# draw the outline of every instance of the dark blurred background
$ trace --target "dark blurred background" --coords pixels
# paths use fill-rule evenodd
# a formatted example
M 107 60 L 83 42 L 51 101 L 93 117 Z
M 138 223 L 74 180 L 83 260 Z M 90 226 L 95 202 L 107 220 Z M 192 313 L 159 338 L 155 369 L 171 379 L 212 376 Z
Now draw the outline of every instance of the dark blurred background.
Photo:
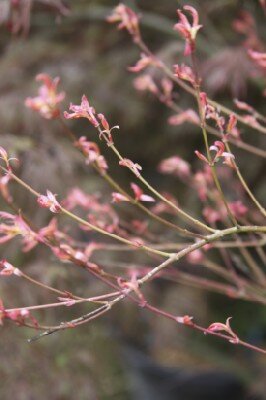
M 193 125 L 171 126 L 166 121 L 172 113 L 149 94 L 139 93 L 133 87 L 134 76 L 127 71 L 127 66 L 135 64 L 140 54 L 126 33 L 107 23 L 105 19 L 117 2 L 109 0 L 33 1 L 30 15 L 26 13 L 17 22 L 17 32 L 9 32 L 13 28 L 8 20 L 9 0 L 0 0 L 0 144 L 21 160 L 20 175 L 36 189 L 43 192 L 48 188 L 63 197 L 71 187 L 80 187 L 88 193 L 101 193 L 110 197 L 111 191 L 102 180 L 83 164 L 83 160 L 64 137 L 58 121 L 48 121 L 24 107 L 24 99 L 36 93 L 35 75 L 42 72 L 61 77 L 61 88 L 67 93 L 63 108 L 68 109 L 69 101 L 78 104 L 84 92 L 97 110 L 104 113 L 113 125 L 120 124 L 120 130 L 116 135 L 116 142 L 124 155 L 142 165 L 146 177 L 156 186 L 177 196 L 180 203 L 199 215 L 200 207 L 198 200 L 179 179 L 161 175 L 157 171 L 158 162 L 164 158 L 177 154 L 190 162 L 195 170 L 199 163 L 194 158 L 194 150 L 203 148 L 199 129 Z M 87 326 L 53 335 L 30 345 L 25 340 L 33 335 L 31 331 L 8 323 L 1 327 L 0 364 L 0 399 L 28 400 L 99 399 L 160 399 L 201 399 L 197 393 L 192 397 L 181 390 L 197 385 L 197 374 L 206 374 L 200 381 L 216 385 L 217 396 L 223 390 L 218 387 L 225 380 L 231 388 L 222 398 L 243 399 L 242 385 L 250 393 L 265 399 L 265 357 L 175 325 L 170 321 L 158 318 L 126 302 L 104 317 Z M 265 100 L 262 96 L 263 78 L 248 58 L 245 47 L 248 36 L 235 30 L 233 22 L 247 11 L 256 21 L 257 36 L 263 41 L 266 29 L 265 18 L 259 0 L 203 0 L 188 2 L 198 9 L 203 29 L 198 41 L 199 65 L 208 95 L 233 108 L 232 98 L 236 97 L 251 104 L 262 113 Z M 261 345 L 265 342 L 266 315 L 262 305 L 231 299 L 184 285 L 158 281 L 147 288 L 147 294 L 155 304 L 176 314 L 195 315 L 203 326 L 233 316 L 234 328 L 242 338 Z M 172 28 L 176 20 L 176 9 L 187 3 L 173 0 L 133 0 L 124 2 L 142 15 L 141 24 L 145 41 L 169 66 L 182 60 L 183 43 Z M 18 240 L 1 247 L 1 258 L 6 257 L 29 274 L 51 285 L 72 290 L 81 295 L 97 294 L 99 284 L 86 274 L 69 265 L 60 264 L 45 248 L 29 254 L 21 253 Z M 47 294 L 13 277 L 0 280 L 0 296 L 8 307 L 47 303 Z M 243 172 L 257 196 L 262 200 L 265 195 L 263 158 L 235 149 Z M 13 192 L 20 206 L 40 227 L 49 221 L 49 214 L 37 208 L 34 200 L 22 190 L 13 187 Z M 51 310 L 38 314 L 42 321 L 53 324 L 87 311 L 85 305 L 73 310 Z M 102 146 L 112 171 L 122 186 L 127 187 L 128 172 L 118 166 L 108 151 Z M 241 126 L 241 135 L 245 141 L 259 148 L 263 147 L 263 135 Z M 182 108 L 195 107 L 193 100 L 183 92 L 176 90 L 177 101 Z M 71 124 L 78 135 L 88 134 L 93 139 L 93 130 L 82 121 Z M 137 259 L 126 254 L 119 260 L 133 263 Z M 208 375 L 212 370 L 219 375 Z

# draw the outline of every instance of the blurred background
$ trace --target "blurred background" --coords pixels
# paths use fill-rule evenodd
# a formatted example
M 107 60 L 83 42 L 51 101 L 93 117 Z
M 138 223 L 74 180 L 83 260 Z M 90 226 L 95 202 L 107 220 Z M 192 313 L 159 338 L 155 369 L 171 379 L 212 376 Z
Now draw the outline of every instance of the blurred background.
M 199 129 L 191 124 L 172 126 L 166 123 L 172 112 L 149 94 L 137 92 L 133 85 L 135 76 L 126 69 L 138 60 L 139 52 L 126 33 L 107 23 L 105 18 L 118 3 L 113 0 L 86 0 L 64 1 L 56 0 L 16 1 L 0 0 L 0 144 L 21 160 L 19 175 L 41 193 L 48 188 L 62 197 L 73 187 L 80 187 L 89 194 L 101 193 L 111 200 L 111 191 L 103 180 L 84 164 L 82 158 L 63 135 L 61 126 L 55 121 L 45 120 L 24 106 L 25 97 L 36 95 L 35 75 L 44 72 L 61 78 L 60 88 L 66 92 L 63 109 L 68 109 L 69 103 L 79 104 L 81 96 L 84 92 L 98 111 L 104 113 L 111 124 L 120 126 L 120 131 L 115 134 L 116 143 L 126 157 L 139 163 L 143 168 L 145 176 L 156 186 L 177 196 L 179 202 L 196 215 L 200 215 L 201 207 L 197 198 L 179 178 L 158 174 L 158 163 L 165 158 L 178 155 L 190 162 L 195 172 L 199 163 L 194 156 L 194 150 L 204 148 Z M 0 399 L 28 400 L 101 399 L 167 399 L 264 399 L 266 366 L 263 356 L 181 327 L 138 308 L 128 302 L 124 302 L 107 315 L 91 324 L 50 336 L 30 345 L 25 340 L 34 334 L 29 330 L 7 322 L 1 327 L 0 366 Z M 265 15 L 259 0 L 192 0 L 188 3 L 196 7 L 204 27 L 198 41 L 199 65 L 205 89 L 211 97 L 224 104 L 234 108 L 232 98 L 237 98 L 250 103 L 261 112 L 265 111 L 265 99 L 261 94 L 265 80 L 248 57 L 246 51 L 255 30 L 262 43 L 266 32 Z M 173 313 L 194 315 L 204 327 L 214 321 L 224 321 L 229 316 L 233 316 L 233 326 L 241 338 L 261 346 L 265 345 L 266 315 L 262 305 L 229 298 L 190 286 L 185 282 L 174 283 L 158 280 L 145 291 L 154 304 Z M 101 286 L 85 273 L 59 261 L 44 248 L 26 254 L 21 252 L 18 240 L 1 247 L 0 258 L 6 258 L 42 282 L 89 296 L 97 293 Z M 152 50 L 170 66 L 183 60 L 183 43 L 172 27 L 177 20 L 175 11 L 187 2 L 172 0 L 133 0 L 124 2 L 142 15 L 141 25 L 144 38 Z M 0 298 L 4 299 L 6 307 L 40 304 L 51 301 L 47 293 L 11 277 L 0 280 Z M 265 198 L 265 163 L 262 157 L 234 148 L 244 174 L 259 199 Z M 37 207 L 34 200 L 26 193 L 14 185 L 11 190 L 20 207 L 40 228 L 49 221 L 50 215 Z M 85 305 L 74 309 L 51 310 L 38 313 L 38 318 L 51 325 L 87 312 Z M 110 170 L 123 187 L 128 187 L 129 172 L 119 167 L 108 150 L 101 146 L 110 166 Z M 263 148 L 263 136 L 241 125 L 241 137 L 256 148 Z M 71 125 L 78 136 L 87 135 L 95 141 L 93 129 L 80 119 Z M 195 108 L 192 97 L 176 89 L 176 99 L 182 108 Z M 251 21 L 249 29 L 239 30 L 236 21 L 245 19 L 246 12 L 256 23 L 256 28 Z M 146 262 L 129 253 L 116 256 L 120 262 Z M 201 385 L 209 387 L 210 396 L 200 397 Z M 120 208 L 125 217 L 132 218 L 136 211 Z M 96 260 L 106 262 L 115 256 L 106 254 Z M 165 230 L 154 229 L 157 235 L 165 234 Z M 234 198 L 231 187 L 227 193 Z M 158 79 L 158 72 L 154 71 L 154 79 Z

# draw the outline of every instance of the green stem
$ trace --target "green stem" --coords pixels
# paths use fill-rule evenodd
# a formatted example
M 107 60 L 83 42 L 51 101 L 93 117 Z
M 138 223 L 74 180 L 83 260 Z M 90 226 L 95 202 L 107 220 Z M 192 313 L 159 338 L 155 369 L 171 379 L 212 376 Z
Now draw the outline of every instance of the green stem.
M 117 240 L 123 243 L 145 251 L 165 257 L 168 257 L 172 254 L 161 251 L 157 250 L 141 244 L 140 245 L 113 233 L 108 232 L 94 225 L 72 213 L 63 207 L 61 205 L 61 212 L 77 222 L 90 228 L 90 229 L 99 233 Z M 8 173 L 14 180 L 26 189 L 36 197 L 40 197 L 42 195 L 36 191 L 30 186 L 14 174 L 6 170 L 5 168 L 1 167 L 4 171 Z
M 184 236 L 195 237 L 202 237 L 202 235 L 197 234 L 190 231 L 186 229 L 182 228 L 159 216 L 155 214 L 138 201 L 133 198 L 123 189 L 121 187 L 109 174 L 105 172 L 104 174 L 100 174 L 111 186 L 121 193 L 127 197 L 131 204 L 135 205 L 143 211 L 148 215 L 159 222 L 177 231 L 182 235 Z M 100 172 L 98 168 L 94 163 L 94 168 L 100 173 Z
M 151 186 L 141 174 L 138 174 L 137 177 L 155 196 L 164 202 L 176 211 L 180 215 L 185 219 L 186 219 L 200 228 L 206 230 L 213 233 L 213 229 L 209 227 L 209 226 L 194 218 L 185 212 L 172 202 L 166 198 L 161 194 L 152 186 Z M 114 144 L 108 145 L 117 156 L 120 161 L 124 160 L 123 159 L 123 158 L 118 150 L 115 146 Z M 134 172 L 133 168 L 129 168 L 134 174 L 136 176 L 135 172 Z M 105 138 L 106 141 L 107 139 L 100 130 L 101 133 Z
M 216 168 L 213 163 L 210 152 L 208 140 L 208 137 L 206 129 L 206 122 L 204 112 L 201 105 L 200 96 L 200 87 L 198 83 L 197 82 L 196 87 L 197 101 L 199 112 L 201 122 L 201 126 L 205 145 L 206 149 L 208 162 L 211 169 L 212 176 L 216 187 L 219 193 L 221 200 L 225 207 L 227 211 L 228 216 L 233 225 L 237 226 L 237 221 L 230 209 L 217 176 Z M 195 62 L 194 57 L 192 57 L 192 61 L 195 69 Z
M 177 253 L 173 254 L 163 263 L 153 269 L 147 273 L 144 277 L 140 279 L 139 283 L 143 283 L 151 279 L 154 275 L 158 274 L 161 270 L 165 268 L 170 264 L 175 261 L 177 261 L 193 251 L 201 248 L 205 245 L 209 243 L 215 242 L 217 240 L 226 236 L 231 235 L 238 233 L 245 233 L 252 232 L 257 233 L 262 232 L 266 232 L 266 226 L 238 226 L 218 231 L 215 233 L 208 235 L 203 239 L 181 250 Z
M 159 216 L 155 214 L 147 208 L 141 203 L 133 198 L 123 189 L 121 187 L 107 172 L 102 173 L 100 169 L 96 163 L 92 163 L 93 167 L 99 174 L 109 185 L 122 194 L 127 197 L 131 204 L 135 205 L 152 218 L 165 225 L 177 231 L 182 235 L 192 237 L 202 237 L 202 235 L 197 234 L 189 231 L 189 230 L 182 228 Z M 64 121 L 60 116 L 60 122 L 64 130 L 71 141 L 74 142 L 77 140 L 74 134 L 68 127 L 64 122 Z M 83 155 L 82 151 L 81 152 Z
M 236 170 L 237 175 L 244 189 L 249 196 L 250 198 L 260 211 L 265 218 L 266 216 L 266 211 L 265 209 L 256 198 L 251 191 L 248 186 L 248 185 L 240 171 L 239 168 L 236 163 L 234 163 Z M 225 145 L 228 152 L 231 152 L 231 150 L 230 146 L 228 142 L 225 142 Z

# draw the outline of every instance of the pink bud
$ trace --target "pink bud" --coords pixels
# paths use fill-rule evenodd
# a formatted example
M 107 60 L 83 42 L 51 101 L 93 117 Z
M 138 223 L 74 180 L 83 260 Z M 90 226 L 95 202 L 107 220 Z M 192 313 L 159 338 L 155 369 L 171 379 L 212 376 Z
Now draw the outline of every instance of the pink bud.
M 58 300 L 61 302 L 65 303 L 66 306 L 69 307 L 75 304 L 76 302 L 76 300 L 68 297 L 58 297 Z
M 113 12 L 107 19 L 108 22 L 113 23 L 119 22 L 118 29 L 126 29 L 133 37 L 135 41 L 138 41 L 140 37 L 139 28 L 139 17 L 132 9 L 121 3 L 113 10 Z
M 8 276 L 14 274 L 18 276 L 21 276 L 21 271 L 17 268 L 16 268 L 4 259 L 0 261 L 0 275 L 3 275 Z
M 123 158 L 125 159 L 120 160 L 119 163 L 120 166 L 123 166 L 128 168 L 138 177 L 140 176 L 140 172 L 138 172 L 142 170 L 142 168 L 139 164 L 135 163 L 134 163 L 129 159 Z
M 234 99 L 234 103 L 235 103 L 238 109 L 250 112 L 251 113 L 255 112 L 254 111 L 254 108 L 245 102 L 241 101 L 237 100 L 239 99 Z
M 200 95 L 200 100 L 201 106 L 204 112 L 204 114 L 207 108 L 208 103 L 207 100 L 207 94 L 205 92 L 201 92 Z
M 60 114 L 59 105 L 65 98 L 65 93 L 63 92 L 57 93 L 57 89 L 60 79 L 57 77 L 53 79 L 47 74 L 42 73 L 36 76 L 36 80 L 44 83 L 41 85 L 38 92 L 38 96 L 33 98 L 26 98 L 25 105 L 29 108 L 40 113 L 44 118 L 49 119 L 57 118 Z
M 189 81 L 191 84 L 195 84 L 196 79 L 195 75 L 190 67 L 184 64 L 183 64 L 180 66 L 176 64 L 175 66 L 174 64 L 174 74 L 180 79 Z
M 193 321 L 193 317 L 186 315 L 181 317 L 180 316 L 176 317 L 176 321 L 179 323 L 186 325 L 191 325 L 193 324 L 192 319 Z
M 148 91 L 156 95 L 158 94 L 158 89 L 154 81 L 149 74 L 145 74 L 138 77 L 134 80 L 134 86 L 136 90 L 143 91 Z
M 117 192 L 113 192 L 112 195 L 112 202 L 116 203 L 118 202 L 129 201 L 129 199 L 125 196 L 122 194 Z
M 208 164 L 209 164 L 208 160 L 202 153 L 197 150 L 196 149 L 195 153 L 199 159 L 203 161 Z
M 91 106 L 90 105 L 88 100 L 86 96 L 84 94 L 82 97 L 81 104 L 79 105 L 70 104 L 69 109 L 73 113 L 64 112 L 64 116 L 66 119 L 87 118 L 92 125 L 97 128 L 99 125 L 99 123 L 95 115 L 95 109 Z
M 55 213 L 59 213 L 61 210 L 61 206 L 57 200 L 56 199 L 54 194 L 52 194 L 48 189 L 47 191 L 47 195 L 40 195 L 37 199 L 38 204 L 42 207 L 45 208 L 49 208 L 51 212 Z
M 190 177 L 191 175 L 191 169 L 189 164 L 184 160 L 177 156 L 173 156 L 161 161 L 158 167 L 158 169 L 161 173 L 168 174 L 172 174 L 172 175 L 180 177 L 182 179 L 186 179 Z
M 8 160 L 8 155 L 6 151 L 3 147 L 0 146 L 0 158 L 3 159 L 7 164 Z
M 231 114 L 229 120 L 227 127 L 227 133 L 231 133 L 230 134 L 234 133 L 236 126 L 237 122 L 237 118 L 236 118 L 235 114 Z
M 143 193 L 142 189 L 136 184 L 135 183 L 131 183 L 131 187 L 135 195 L 135 199 L 139 201 L 150 202 L 156 201 L 151 196 L 144 194 Z
M 191 14 L 193 21 L 193 23 L 191 24 L 181 10 L 177 10 L 178 15 L 180 20 L 180 22 L 174 25 L 174 29 L 178 31 L 180 34 L 185 40 L 185 48 L 184 55 L 186 56 L 191 54 L 195 49 L 195 41 L 198 30 L 203 26 L 198 24 L 199 20 L 198 14 L 195 8 L 191 7 L 193 6 L 186 6 L 182 7 Z
M 262 53 L 255 51 L 254 51 L 250 49 L 248 52 L 249 55 L 260 67 L 265 69 L 266 67 L 266 53 Z M 265 11 L 266 9 L 266 5 L 265 0 L 264 1 L 265 7 Z
M 197 114 L 194 110 L 190 109 L 186 109 L 188 110 L 183 111 L 176 115 L 171 116 L 168 120 L 168 123 L 171 125 L 180 125 L 184 123 L 185 122 L 189 122 L 198 125 L 200 122 L 200 120 Z
M 236 217 L 237 219 L 242 217 L 246 215 L 248 211 L 248 208 L 239 200 L 234 202 L 229 203 L 229 207 L 230 209 Z
M 139 72 L 152 65 L 156 63 L 155 62 L 152 57 L 147 56 L 144 52 L 143 54 L 142 52 L 140 60 L 137 62 L 135 66 L 129 67 L 128 68 L 129 71 L 134 72 Z
M 206 333 L 211 332 L 218 332 L 223 331 L 227 333 L 231 336 L 231 339 L 228 340 L 232 343 L 238 344 L 237 343 L 239 342 L 239 338 L 237 336 L 233 331 L 231 328 L 230 323 L 230 319 L 233 317 L 228 317 L 225 324 L 217 322 L 213 323 L 207 328 Z
M 99 118 L 103 127 L 106 131 L 109 131 L 110 129 L 109 123 L 107 121 L 104 115 L 100 113 L 99 115 L 98 113 L 98 118 Z
M 186 258 L 192 264 L 201 264 L 204 259 L 204 255 L 202 251 L 198 249 L 196 249 L 188 254 Z

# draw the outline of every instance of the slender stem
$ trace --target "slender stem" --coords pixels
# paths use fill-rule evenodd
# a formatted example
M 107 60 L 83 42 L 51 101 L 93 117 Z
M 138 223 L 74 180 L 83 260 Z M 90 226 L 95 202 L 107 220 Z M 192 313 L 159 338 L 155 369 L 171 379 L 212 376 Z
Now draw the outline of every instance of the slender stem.
M 226 208 L 228 216 L 232 224 L 236 226 L 239 225 L 235 217 L 231 211 L 218 179 L 216 169 L 211 159 L 208 142 L 206 127 L 206 121 L 204 113 L 201 106 L 200 97 L 200 91 L 199 80 L 200 79 L 196 78 L 196 83 L 195 87 L 197 95 L 197 99 L 199 110 L 202 128 L 207 154 L 208 161 L 211 168 L 212 176 L 221 199 L 223 203 Z M 239 250 L 259 281 L 265 282 L 265 278 L 263 273 L 257 265 L 246 249 L 240 247 Z M 194 69 L 195 75 L 197 78 L 197 71 L 195 57 L 192 53 L 192 61 Z M 236 240 L 241 243 L 241 238 L 239 240 L 236 234 Z M 235 276 L 238 283 L 239 281 L 236 274 Z M 233 165 L 236 165 L 235 161 Z
M 217 231 L 209 235 L 195 243 L 183 249 L 177 253 L 168 253 L 153 249 L 147 246 L 142 246 L 139 248 L 150 252 L 168 258 L 165 262 L 165 267 L 172 262 L 178 260 L 185 255 L 189 254 L 192 251 L 200 248 L 207 244 L 215 241 L 228 235 L 232 235 L 236 233 L 246 233 L 250 232 L 257 233 L 266 233 L 266 226 L 237 226 L 230 228 L 226 229 Z M 117 235 L 107 232 L 102 229 L 95 226 L 91 224 L 87 221 L 79 217 L 67 210 L 61 207 L 61 211 L 77 222 L 87 226 L 96 231 L 104 235 L 106 235 L 116 239 L 124 243 L 135 247 L 138 246 L 134 243 Z M 41 195 L 40 194 L 19 178 L 15 175 L 13 173 L 9 172 L 13 179 L 37 197 Z M 155 268 L 146 275 L 146 277 L 142 278 L 144 282 L 154 275 L 158 273 L 164 266 L 164 262 L 159 270 L 158 267 Z M 7 172 L 5 168 L 1 167 L 5 171 Z
M 227 140 L 228 140 L 228 142 L 241 149 L 263 158 L 266 158 L 266 151 L 260 148 L 255 147 L 236 138 L 230 136 Z M 160 94 L 156 93 L 155 95 L 157 96 L 158 100 L 164 104 L 170 109 L 178 113 L 180 113 L 184 111 L 180 106 L 172 101 L 168 102 L 166 102 Z M 216 129 L 206 123 L 206 128 L 207 132 L 221 139 L 223 138 L 222 134 Z M 197 123 L 195 122 L 196 125 L 201 126 L 200 122 Z
M 64 322 L 59 325 L 54 327 L 50 327 L 44 332 L 40 333 L 37 335 L 28 340 L 29 343 L 36 341 L 45 336 L 47 336 L 56 332 L 70 328 L 74 328 L 75 327 L 82 322 L 88 322 L 98 317 L 106 312 L 110 310 L 109 303 L 106 304 L 80 317 L 67 322 Z
M 259 226 L 238 226 L 222 230 L 215 231 L 214 228 L 210 230 L 215 233 L 207 235 L 202 239 L 188 247 L 188 249 L 197 249 L 220 238 L 236 233 L 246 233 L 250 232 L 257 233 L 266 233 L 266 226 Z M 111 237 L 115 237 L 116 239 L 124 242 L 124 243 L 135 247 L 146 248 L 145 246 L 140 246 L 135 243 L 123 238 L 119 237 L 119 239 L 117 239 L 117 236 L 106 231 L 91 224 L 87 221 L 79 217 L 67 210 L 61 206 L 61 211 L 65 214 L 74 219 L 78 222 L 85 225 L 98 232 Z M 9 173 L 12 178 L 36 197 L 42 196 L 35 190 L 25 182 L 19 178 L 13 173 L 8 171 L 3 167 L 0 168 Z M 161 252 L 156 251 L 155 254 L 157 254 L 168 257 L 172 257 L 174 254 Z M 152 252 L 153 249 L 147 248 Z
M 246 151 L 256 155 L 257 156 L 264 158 L 266 158 L 266 151 L 260 148 L 257 148 L 249 144 L 237 139 L 238 138 L 229 137 L 228 139 L 228 143 L 229 142 L 238 148 L 239 148 Z M 218 130 L 215 129 L 207 124 L 206 125 L 206 129 L 209 133 L 222 139 L 222 135 L 220 134 Z
M 9 309 L 4 310 L 9 313 L 12 312 L 18 311 L 29 310 L 29 311 L 43 309 L 59 307 L 64 306 L 68 306 L 70 301 L 72 301 L 72 299 L 68 299 L 67 301 L 62 301 L 54 303 L 43 304 L 41 305 L 29 306 L 17 308 Z M 86 298 L 78 300 L 73 300 L 73 302 L 70 306 L 86 302 L 93 302 L 97 303 L 101 302 L 105 299 L 119 295 L 120 292 L 113 292 L 108 294 L 87 298 Z M 66 295 L 65 292 L 64 295 Z
M 203 239 L 181 250 L 177 253 L 172 255 L 163 263 L 153 269 L 146 274 L 138 283 L 144 283 L 155 275 L 159 273 L 162 269 L 166 267 L 171 263 L 179 260 L 191 252 L 202 247 L 208 243 L 211 243 L 219 239 L 228 235 L 232 235 L 236 233 L 255 232 L 266 232 L 266 226 L 262 227 L 256 226 L 241 226 L 233 227 L 219 231 L 213 234 L 208 235 Z
M 225 196 L 221 186 L 218 178 L 217 175 L 216 169 L 214 165 L 212 165 L 211 168 L 212 174 L 215 184 L 220 196 L 223 203 L 227 211 L 228 216 L 232 224 L 236 226 L 238 225 L 238 223 L 235 217 L 231 211 Z
M 205 267 L 209 269 L 220 276 L 227 280 L 227 281 L 235 283 L 235 276 L 230 272 L 232 271 L 227 271 L 226 269 L 214 262 L 210 260 L 206 260 L 201 264 Z
M 236 117 L 237 120 L 245 125 L 246 125 L 249 127 L 259 131 L 260 132 L 266 134 L 266 128 L 261 125 L 252 125 L 248 123 L 244 117 L 236 113 L 227 107 L 224 106 L 217 102 L 210 99 L 208 99 L 209 103 L 220 110 L 222 112 L 228 116 L 230 116 L 233 112 Z
M 259 267 L 252 257 L 248 251 L 245 247 L 239 247 L 239 250 L 242 255 L 246 261 L 253 273 L 258 283 L 263 286 L 266 284 L 266 278 L 264 272 Z M 241 239 L 238 239 L 240 243 L 241 243 Z
M 123 189 L 120 186 L 108 173 L 101 174 L 101 176 L 114 188 L 127 197 L 131 204 L 134 204 L 148 215 L 159 222 L 179 232 L 182 236 L 195 237 L 202 237 L 202 235 L 195 233 L 192 232 L 186 229 L 180 227 L 161 217 L 154 213 L 137 200 L 136 200 L 131 196 Z M 94 168 L 98 170 L 98 167 L 94 164 Z
M 232 338 L 226 335 L 218 333 L 219 332 L 213 332 L 196 324 L 192 323 L 191 326 L 191 328 L 193 328 L 202 332 L 207 335 L 211 335 L 222 338 L 223 339 L 227 339 L 229 342 Z M 263 354 L 266 354 L 266 350 L 263 349 L 253 345 L 241 340 L 238 340 L 238 342 L 233 344 L 237 345 L 241 345 L 248 348 L 256 351 Z
M 248 186 L 248 185 L 240 171 L 240 170 L 237 164 L 234 161 L 234 163 L 236 170 L 237 175 L 244 189 L 250 198 L 260 211 L 265 218 L 266 216 L 266 211 L 265 209 L 256 198 L 251 191 Z M 228 152 L 231 152 L 231 150 L 230 146 L 228 142 L 225 142 L 225 145 Z
M 212 248 L 228 248 L 249 247 L 266 246 L 266 237 L 259 240 L 255 240 L 243 241 L 240 244 L 235 241 L 216 242 L 212 244 Z M 192 244 L 191 242 L 173 243 L 162 243 L 158 244 L 150 243 L 148 245 L 156 249 L 163 250 L 179 250 L 184 248 Z M 98 248 L 97 246 L 94 250 L 95 252 L 103 250 L 103 248 L 109 251 L 123 252 L 126 251 L 134 251 L 133 247 L 126 245 L 116 245 L 104 243 L 97 243 Z M 76 244 L 82 247 L 87 245 L 87 243 L 81 242 L 76 242 Z
M 258 242 L 256 246 L 255 245 L 256 251 L 264 266 L 265 264 L 266 266 L 266 255 L 262 247 L 266 244 L 266 238 L 265 236 L 264 238 L 262 234 L 262 241 L 260 239 Z M 248 225 L 249 224 L 248 220 L 244 217 L 241 219 L 241 223 L 244 225 Z M 249 235 L 249 237 L 252 241 L 254 239 L 254 235 L 250 234 L 252 235 Z M 263 240 L 265 239 L 265 241 L 263 244 Z
M 129 167 L 130 170 L 154 195 L 176 211 L 181 216 L 185 219 L 186 219 L 200 228 L 206 230 L 210 232 L 213 232 L 212 228 L 186 213 L 175 204 L 157 191 L 154 187 L 149 184 L 143 176 L 139 173 L 138 172 L 137 176 L 133 168 L 133 167 Z M 124 159 L 114 144 L 110 144 L 109 146 L 112 150 L 117 156 L 120 161 L 123 161 Z M 108 139 L 101 130 L 102 129 L 98 128 L 100 133 L 105 139 L 108 143 Z
M 193 52 L 191 56 L 194 72 L 196 79 L 195 86 L 196 96 L 199 112 L 203 136 L 206 149 L 208 162 L 211 169 L 212 176 L 216 187 L 219 193 L 221 200 L 225 207 L 227 211 L 228 216 L 233 225 L 237 226 L 238 225 L 237 221 L 235 217 L 232 213 L 230 209 L 224 194 L 217 175 L 216 168 L 212 160 L 209 147 L 208 138 L 206 127 L 206 119 L 204 111 L 201 104 L 200 95 L 200 81 L 198 77 L 198 71 L 196 65 L 196 58 Z
M 182 80 L 176 77 L 168 66 L 153 53 L 149 49 L 141 38 L 138 42 L 136 42 L 140 49 L 149 56 L 156 60 L 156 64 L 165 74 L 169 78 L 187 92 L 197 98 L 197 94 L 195 89 L 194 89 Z M 238 121 L 247 126 L 262 133 L 266 134 L 266 128 L 261 125 L 257 125 L 255 126 L 250 124 L 245 118 L 238 114 L 234 112 L 230 109 L 219 103 L 208 98 L 207 101 L 212 105 L 220 110 L 220 111 L 229 116 L 233 113 L 236 117 Z
M 255 293 L 256 291 L 253 287 L 244 282 L 240 288 L 236 287 L 209 279 L 204 278 L 177 271 L 176 277 L 168 275 L 170 274 L 168 273 L 160 275 L 160 278 L 168 279 L 174 282 L 178 282 L 189 286 L 196 287 L 201 289 L 203 288 L 207 290 L 220 293 L 229 297 L 243 300 L 250 301 L 266 305 L 266 301 L 265 294 Z
M 125 244 L 131 245 L 135 248 L 142 250 L 165 257 L 167 257 L 171 254 L 159 250 L 153 249 L 149 247 L 139 243 L 131 241 L 113 233 L 111 233 L 90 223 L 82 218 L 74 214 L 68 210 L 61 206 L 60 211 L 65 215 L 69 217 L 79 223 L 90 228 L 90 229 L 99 233 L 117 240 Z M 39 193 L 26 183 L 15 175 L 14 173 L 9 172 L 9 174 L 14 180 L 26 189 L 36 197 L 40 197 L 42 195 Z M 5 172 L 8 172 L 5 168 L 1 167 Z
M 144 250 L 150 253 L 156 254 L 164 257 L 168 257 L 170 255 L 169 253 L 154 249 L 142 244 L 136 243 L 112 233 L 110 233 L 90 223 L 82 218 L 81 218 L 69 211 L 64 208 L 62 208 L 62 213 L 68 216 L 72 219 L 81 224 L 86 226 L 95 231 L 102 234 L 117 240 L 121 242 L 132 246 L 141 250 Z
M 231 211 L 224 194 L 217 176 L 216 169 L 213 163 L 212 163 L 208 144 L 207 135 L 205 124 L 206 124 L 201 105 L 200 98 L 200 94 L 199 85 L 196 86 L 197 94 L 198 106 L 199 108 L 202 127 L 205 143 L 207 151 L 207 156 L 209 163 L 211 167 L 212 175 L 217 189 L 220 195 L 221 200 L 226 208 L 229 218 L 232 223 L 237 226 L 238 223 L 235 217 Z M 252 258 L 248 252 L 245 248 L 240 247 L 239 250 L 243 256 L 247 263 L 253 271 L 259 282 L 260 281 L 265 282 L 265 278 L 263 273 Z M 240 244 L 242 239 L 238 239 L 236 234 L 236 239 Z M 229 145 L 227 150 L 231 153 Z M 195 60 L 193 63 L 195 69 Z M 236 163 L 233 164 L 237 167 Z M 194 60 L 194 58 L 191 59 Z
M 138 280 L 138 284 L 141 285 L 155 276 L 160 271 L 168 266 L 174 261 L 180 259 L 190 252 L 205 245 L 207 242 L 209 243 L 220 238 L 238 231 L 239 232 L 266 232 L 266 227 L 250 226 L 244 226 L 242 227 L 234 227 L 223 231 L 219 231 L 214 234 L 208 236 L 200 242 L 194 244 L 176 254 L 171 255 L 171 257 L 149 272 L 142 278 Z M 61 324 L 55 327 L 50 327 L 44 332 L 30 339 L 29 342 L 37 340 L 44 336 L 46 336 L 61 330 L 71 328 L 90 321 L 100 316 L 110 310 L 113 305 L 116 304 L 128 296 L 135 301 L 129 294 L 135 289 L 130 288 L 114 299 L 95 310 L 76 319 Z M 257 351 L 263 352 L 265 351 L 249 344 L 247 347 Z M 213 333 L 217 336 L 227 339 L 230 339 L 225 335 Z M 142 307 L 150 309 L 145 302 L 140 303 Z M 195 326 L 196 329 L 206 331 L 205 328 Z M 245 346 L 247 342 L 239 341 L 239 344 Z M 108 285 L 115 286 L 111 282 L 107 281 Z M 167 313 L 161 311 L 161 315 L 166 315 Z M 40 325 L 39 329 L 46 328 Z M 26 327 L 31 325 L 24 323 Z M 179 319 L 175 319 L 177 323 Z
M 42 283 L 42 282 L 36 280 L 28 275 L 27 276 L 24 272 L 20 271 L 21 273 L 21 275 L 20 276 L 32 283 L 41 287 L 45 289 L 53 292 L 60 295 L 61 296 L 66 296 L 66 292 L 59 290 L 55 288 L 54 288 Z M 75 299 L 83 300 L 81 297 L 77 296 L 71 294 L 74 300 Z
M 30 343 L 34 341 L 38 340 L 43 337 L 65 329 L 73 328 L 80 324 L 88 322 L 104 314 L 111 309 L 114 305 L 118 303 L 126 297 L 134 289 L 130 288 L 123 293 L 111 301 L 91 312 L 68 322 L 64 322 L 59 325 L 55 327 L 51 327 L 47 330 L 28 340 Z M 226 340 L 230 342 L 233 338 L 231 336 L 218 332 L 211 331 L 192 322 L 190 318 L 188 323 L 182 322 L 180 321 L 184 321 L 184 317 L 179 317 L 157 308 L 151 305 L 144 299 L 144 301 L 138 302 L 140 306 L 156 314 L 172 320 L 179 324 L 184 324 L 184 325 L 202 332 L 205 334 L 209 334 Z M 266 355 L 266 350 L 253 345 L 239 339 L 233 344 L 243 346 L 261 353 Z M 160 265 L 166 265 L 166 261 Z
M 109 185 L 122 194 L 127 197 L 127 198 L 131 204 L 135 205 L 148 215 L 159 222 L 177 231 L 182 235 L 192 237 L 201 237 L 201 235 L 191 232 L 186 229 L 180 227 L 161 217 L 155 214 L 136 199 L 131 196 L 106 172 L 102 173 L 100 169 L 95 162 L 91 164 L 98 173 Z M 60 118 L 60 122 L 65 132 L 72 142 L 76 142 L 76 138 L 74 134 L 68 127 L 65 123 L 61 116 Z

